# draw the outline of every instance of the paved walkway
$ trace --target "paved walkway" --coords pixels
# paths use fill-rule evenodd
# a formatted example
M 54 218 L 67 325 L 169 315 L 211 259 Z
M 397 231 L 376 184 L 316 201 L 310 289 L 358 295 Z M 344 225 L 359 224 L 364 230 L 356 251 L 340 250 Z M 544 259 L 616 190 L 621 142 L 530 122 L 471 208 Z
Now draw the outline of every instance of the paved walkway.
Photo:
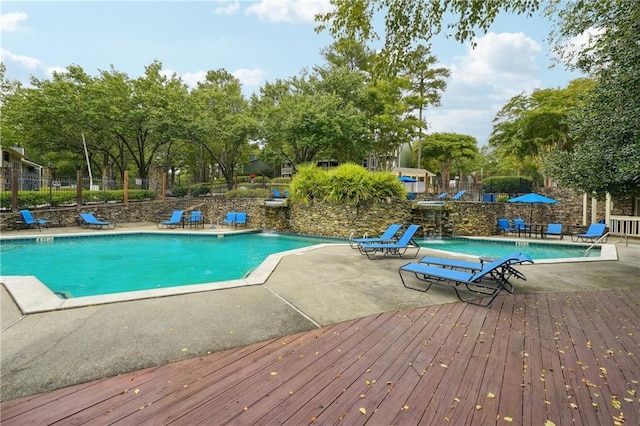
M 283 258 L 264 284 L 183 295 L 84 307 L 23 316 L 4 288 L 0 288 L 1 327 L 0 342 L 2 350 L 1 369 L 2 391 L 0 399 L 4 401 L 89 381 L 288 335 L 375 314 L 456 301 L 455 295 L 448 288 L 435 288 L 425 294 L 403 288 L 397 274 L 398 267 L 408 261 L 399 259 L 368 260 L 345 245 L 313 250 Z M 528 277 L 528 282 L 517 282 L 517 293 L 602 290 L 632 288 L 640 284 L 640 246 L 618 244 L 619 261 L 538 265 L 524 265 L 518 268 Z

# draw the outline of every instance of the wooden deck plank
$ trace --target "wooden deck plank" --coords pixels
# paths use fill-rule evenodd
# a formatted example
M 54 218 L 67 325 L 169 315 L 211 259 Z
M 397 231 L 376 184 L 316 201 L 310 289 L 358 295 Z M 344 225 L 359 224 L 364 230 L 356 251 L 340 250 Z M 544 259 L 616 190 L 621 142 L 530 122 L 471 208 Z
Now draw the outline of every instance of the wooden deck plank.
M 498 417 L 503 415 L 499 410 L 499 398 L 501 391 L 504 375 L 506 374 L 505 369 L 509 339 L 509 334 L 513 318 L 514 298 L 503 298 L 498 313 L 498 319 L 493 329 L 487 331 L 489 341 L 491 346 L 486 368 L 487 373 L 479 389 L 478 400 L 478 405 L 482 406 L 482 410 L 474 410 L 471 424 L 485 424 L 488 422 L 495 422 Z M 517 374 L 521 374 L 521 369 Z
M 460 401 L 453 401 L 457 404 L 451 407 L 450 411 L 447 415 L 450 424 L 454 425 L 461 424 L 471 424 L 475 410 L 481 409 L 485 396 L 480 394 L 480 389 L 484 381 L 487 374 L 493 374 L 487 370 L 487 360 L 491 355 L 491 343 L 490 338 L 498 323 L 503 301 L 502 299 L 496 299 L 484 316 L 476 315 L 475 321 L 480 327 L 473 336 L 475 343 L 467 363 L 467 369 L 464 373 L 464 380 L 459 387 L 456 398 Z
M 363 419 L 363 415 L 358 409 L 362 407 L 370 414 L 367 418 L 367 422 L 377 414 L 383 401 L 387 401 L 387 406 L 395 406 L 398 410 L 402 409 L 404 401 L 403 396 L 394 391 L 398 380 L 409 367 L 404 359 L 404 356 L 413 357 L 420 351 L 429 327 L 433 318 L 425 311 L 421 317 L 412 322 L 412 326 L 403 333 L 402 338 L 396 341 L 393 350 L 387 351 L 373 363 L 369 369 L 372 372 L 380 372 L 371 380 L 367 379 L 371 383 L 359 381 L 345 394 L 341 395 L 341 398 L 351 398 L 352 409 L 342 417 L 340 421 L 345 424 L 356 424 Z
M 513 419 L 520 422 L 523 420 L 523 374 L 525 343 L 525 321 L 524 317 L 525 307 L 525 302 L 524 297 L 515 297 L 507 299 L 513 301 L 512 319 L 510 325 L 503 380 L 498 399 L 498 412 L 503 420 L 506 417 Z
M 452 326 L 463 310 L 465 306 L 456 306 L 456 304 L 445 304 L 435 312 L 431 310 L 424 315 L 427 323 L 418 339 L 415 339 L 410 349 L 400 358 L 393 361 L 394 376 L 387 379 L 393 382 L 389 389 L 389 393 L 376 407 L 373 413 L 369 412 L 368 419 L 372 424 L 392 424 L 395 417 L 410 403 L 409 398 L 424 374 L 422 370 L 417 370 L 421 362 L 426 362 L 425 353 L 429 353 L 433 357 L 442 343 L 450 331 L 450 327 L 442 325 L 447 322 Z M 413 406 L 412 410 L 416 410 L 419 406 Z
M 446 385 L 444 378 L 453 359 L 467 327 L 460 327 L 460 324 L 466 324 L 471 320 L 475 306 L 465 304 L 459 312 L 455 310 L 438 326 L 438 330 L 413 363 L 412 368 L 420 377 L 419 382 L 407 399 L 403 407 L 395 407 L 397 415 L 393 420 L 392 424 L 418 424 L 427 411 L 436 410 L 437 406 L 433 399 L 439 399 L 438 389 L 443 389 Z M 404 406 L 408 407 L 403 410 Z
M 310 423 L 377 424 L 505 424 L 505 416 L 511 418 L 513 424 L 538 425 L 550 420 L 557 424 L 611 424 L 617 418 L 628 424 L 640 424 L 640 353 L 640 289 L 610 291 L 509 295 L 499 296 L 489 308 L 457 303 L 386 313 L 234 349 L 73 386 L 47 393 L 0 403 L 0 418 L 3 425 L 64 423 L 113 424 L 223 423 L 236 424 L 306 424 Z
M 286 424 L 299 424 L 313 418 L 317 418 L 323 414 L 326 402 L 333 399 L 342 392 L 342 388 L 336 388 L 334 386 L 328 386 L 321 389 L 314 387 L 313 383 L 309 383 L 304 387 L 306 388 L 305 397 L 307 397 L 304 407 L 299 409 L 292 415 L 286 418 Z M 445 309 L 438 309 L 431 322 L 432 323 L 437 319 L 439 315 L 446 315 Z M 425 342 L 422 340 L 417 340 L 413 343 L 421 345 Z M 407 353 L 415 354 L 414 350 L 410 349 Z M 336 369 L 334 373 L 338 374 L 340 370 Z M 367 380 L 371 381 L 371 379 L 366 379 L 362 378 L 363 382 Z M 298 399 L 289 402 L 297 403 Z M 404 362 L 406 365 L 406 360 L 403 356 Z M 433 311 L 431 308 L 429 311 Z
M 611 420 L 605 411 L 601 409 L 602 398 L 608 393 L 607 389 L 599 385 L 597 390 L 593 387 L 601 383 L 598 377 L 597 360 L 589 342 L 592 338 L 592 323 L 582 305 L 582 298 L 579 293 L 558 293 L 559 304 L 565 323 L 565 328 L 559 333 L 557 342 L 559 347 L 558 354 L 562 364 L 570 406 L 574 408 L 576 418 L 581 419 L 583 424 L 605 424 Z
M 300 341 L 299 345 L 294 346 L 279 344 L 274 345 L 266 356 L 240 364 L 239 369 L 231 371 L 225 371 L 213 376 L 207 376 L 205 380 L 201 380 L 185 389 L 179 390 L 166 395 L 161 414 L 168 422 L 174 421 L 183 417 L 213 411 L 223 410 L 227 407 L 237 409 L 235 401 L 245 393 L 253 389 L 257 383 L 266 380 L 269 385 L 276 383 L 277 377 L 272 376 L 271 372 L 279 370 L 292 360 L 301 355 L 311 356 L 317 352 L 327 351 L 342 340 L 341 333 L 348 335 L 358 328 L 353 324 L 367 324 L 376 318 L 368 317 L 323 328 L 317 338 L 306 338 Z M 134 423 L 148 421 L 159 414 L 148 412 L 132 412 L 126 420 Z M 239 410 L 245 410 L 243 405 Z
M 124 392 L 116 393 L 110 398 L 92 406 L 65 419 L 70 422 L 79 423 L 92 419 L 105 423 L 116 421 L 127 417 L 133 412 L 141 412 L 148 407 L 153 406 L 145 412 L 160 411 L 162 399 L 168 394 L 185 389 L 200 381 L 204 377 L 218 373 L 231 374 L 239 368 L 244 361 L 259 359 L 273 351 L 272 347 L 288 341 L 297 341 L 299 336 L 286 336 L 288 337 L 248 345 L 244 347 L 231 349 L 217 353 L 215 357 L 196 357 L 181 362 L 164 365 L 154 376 L 156 381 L 131 382 Z
M 370 395 L 367 399 L 366 394 L 373 389 L 384 388 L 389 380 L 383 380 L 384 374 L 392 360 L 391 355 L 401 353 L 398 349 L 390 350 L 394 346 L 406 347 L 405 340 L 414 341 L 413 337 L 423 328 L 405 317 L 405 321 L 400 322 L 396 328 L 383 336 L 370 348 L 366 352 L 360 351 L 354 355 L 358 355 L 358 362 L 353 364 L 347 369 L 340 373 L 344 388 L 326 408 L 316 417 L 316 421 L 322 424 L 346 421 L 348 414 L 355 414 L 359 420 L 363 416 L 358 409 L 363 408 L 371 414 L 376 407 L 376 402 Z
M 597 404 L 597 413 L 608 420 L 612 418 L 624 418 L 628 424 L 640 424 L 640 416 L 638 416 L 638 402 L 635 396 L 640 390 L 638 383 L 640 376 L 635 353 L 627 351 L 620 341 L 620 321 L 625 322 L 618 309 L 607 309 L 616 303 L 614 294 L 603 294 L 601 299 L 596 301 L 582 297 L 585 301 L 582 314 L 578 317 L 584 318 L 579 329 L 574 330 L 574 335 L 579 335 L 582 331 L 588 339 L 590 351 L 593 355 L 592 365 L 597 366 L 590 371 L 589 383 L 597 383 L 598 398 L 593 402 Z M 576 347 L 581 349 L 585 346 L 584 342 L 577 342 Z M 616 400 L 620 408 L 615 408 Z M 596 345 L 592 342 L 603 342 Z
M 366 328 L 359 331 L 363 338 L 355 344 L 351 341 L 345 340 L 337 347 L 331 357 L 322 357 L 318 359 L 318 364 L 311 367 L 319 373 L 307 382 L 315 384 L 317 388 L 325 386 L 335 389 L 337 385 L 343 390 L 338 394 L 342 395 L 351 384 L 366 374 L 370 364 L 369 358 L 375 359 L 384 353 L 398 336 L 400 330 L 405 329 L 410 322 L 405 316 L 396 313 L 389 316 L 385 322 L 377 324 L 376 329 Z M 288 386 L 281 393 L 274 398 L 271 394 L 261 402 L 265 405 L 276 405 L 291 396 L 292 387 Z M 247 413 L 242 413 L 235 418 L 217 417 L 211 420 L 223 424 L 228 421 L 233 421 L 240 424 L 248 424 Z M 335 390 L 329 393 L 333 399 L 326 399 L 328 406 L 338 409 L 336 394 Z M 287 380 L 297 386 L 304 385 L 293 371 L 294 375 Z M 276 411 L 275 407 L 266 411 Z M 251 409 L 255 409 L 252 404 Z
M 539 316 L 544 313 L 546 306 L 535 294 L 522 296 L 525 300 L 525 309 L 524 313 L 525 327 L 525 339 L 523 371 L 523 419 L 529 419 L 529 424 L 536 425 L 544 425 L 546 421 L 550 419 L 545 387 L 545 382 L 543 382 L 543 361 L 541 345 L 544 343 L 540 331 Z
M 439 387 L 437 392 L 431 400 L 428 407 L 426 407 L 419 423 L 426 424 L 439 424 L 443 422 L 450 423 L 453 413 L 473 413 L 476 404 L 478 384 L 484 379 L 487 366 L 486 361 L 490 352 L 485 352 L 484 366 L 482 362 L 471 364 L 472 355 L 477 346 L 486 346 L 485 350 L 490 346 L 479 342 L 485 340 L 486 333 L 482 334 L 484 329 L 491 331 L 497 322 L 498 313 L 501 308 L 501 300 L 489 309 L 478 306 L 469 305 L 465 311 L 465 315 L 461 317 L 458 326 L 466 325 L 462 332 L 457 350 L 452 355 L 443 377 L 443 386 Z M 497 317 L 491 328 L 487 328 L 486 318 Z M 477 390 L 475 394 L 462 395 L 473 389 Z M 470 371 L 470 367 L 473 367 L 475 371 Z

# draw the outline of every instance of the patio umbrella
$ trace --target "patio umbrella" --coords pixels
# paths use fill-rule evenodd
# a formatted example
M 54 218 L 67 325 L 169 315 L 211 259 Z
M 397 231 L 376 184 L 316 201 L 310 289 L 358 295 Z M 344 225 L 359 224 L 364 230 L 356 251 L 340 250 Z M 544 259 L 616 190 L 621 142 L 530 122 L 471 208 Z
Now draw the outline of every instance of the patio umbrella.
M 514 203 L 524 203 L 530 205 L 530 214 L 529 223 L 532 219 L 532 210 L 534 204 L 555 204 L 559 202 L 554 199 L 535 193 L 527 194 L 509 199 L 507 202 Z

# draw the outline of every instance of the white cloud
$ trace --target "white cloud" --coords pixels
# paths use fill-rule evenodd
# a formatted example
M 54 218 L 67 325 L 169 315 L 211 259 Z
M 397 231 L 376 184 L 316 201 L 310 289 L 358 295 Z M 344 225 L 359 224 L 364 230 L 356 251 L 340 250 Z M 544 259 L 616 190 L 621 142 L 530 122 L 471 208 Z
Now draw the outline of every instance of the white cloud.
M 245 13 L 257 15 L 261 20 L 276 23 L 280 22 L 293 23 L 299 22 L 308 23 L 313 23 L 316 14 L 328 12 L 331 8 L 329 0 L 262 0 L 246 8 Z
M 485 144 L 493 128 L 492 121 L 498 111 L 514 96 L 523 92 L 530 92 L 542 85 L 540 78 L 541 69 L 536 60 L 542 52 L 541 46 L 534 40 L 522 33 L 489 33 L 476 40 L 477 44 L 475 49 L 468 48 L 464 56 L 456 57 L 452 64 L 446 65 L 451 71 L 446 92 L 442 95 L 442 106 L 428 111 L 429 132 L 452 132 L 475 136 L 480 146 Z
M 199 71 L 191 73 L 185 73 L 181 75 L 181 79 L 190 87 L 196 87 L 199 82 L 205 82 L 206 78 L 207 71 Z
M 11 12 L 13 13 L 0 14 L 0 32 L 13 32 L 26 31 L 27 28 L 22 26 L 22 21 L 27 21 L 27 14 L 20 12 Z
M 219 6 L 214 9 L 214 14 L 227 15 L 232 15 L 236 14 L 239 10 L 240 6 L 238 1 L 234 1 L 218 0 Z
M 562 50 L 562 54 L 559 58 L 563 63 L 569 66 L 575 66 L 577 62 L 578 57 L 593 46 L 598 38 L 605 33 L 606 30 L 602 28 L 592 28 L 594 27 L 588 29 L 579 35 L 566 40 L 561 48 Z M 558 55 L 555 55 L 557 59 Z
M 266 71 L 259 68 L 240 68 L 230 73 L 238 79 L 244 88 L 248 87 L 256 87 L 261 85 L 265 79 L 268 73 Z M 192 88 L 196 88 L 197 84 L 206 80 L 207 71 L 188 72 L 181 75 L 170 69 L 163 69 L 161 72 L 162 76 L 171 77 L 174 73 L 179 76 L 186 85 Z
M 241 83 L 243 87 L 248 86 L 260 86 L 263 81 L 266 77 L 268 73 L 264 70 L 259 68 L 242 68 L 234 71 L 232 73 Z
M 6 63 L 10 62 L 14 63 L 23 68 L 30 70 L 42 69 L 44 67 L 38 59 L 22 55 L 18 55 L 11 52 L 5 49 L 0 49 L 0 59 Z

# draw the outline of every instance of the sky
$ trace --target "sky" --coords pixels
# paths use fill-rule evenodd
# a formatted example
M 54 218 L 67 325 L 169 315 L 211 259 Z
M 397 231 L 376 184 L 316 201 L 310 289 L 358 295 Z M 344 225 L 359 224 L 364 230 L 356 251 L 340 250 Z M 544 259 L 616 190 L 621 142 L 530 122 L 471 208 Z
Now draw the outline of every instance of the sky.
M 327 32 L 315 33 L 314 14 L 330 10 L 329 0 L 181 1 L 27 1 L 3 0 L 0 12 L 0 58 L 7 68 L 7 78 L 28 83 L 30 76 L 45 79 L 73 64 L 79 66 L 90 75 L 97 76 L 100 70 L 116 69 L 134 79 L 144 73 L 144 68 L 158 60 L 168 74 L 174 73 L 191 86 L 202 80 L 208 70 L 225 69 L 239 79 L 247 95 L 258 91 L 264 83 L 299 75 L 303 70 L 322 64 L 321 50 L 334 42 Z M 502 14 L 486 34 L 479 35 L 475 49 L 443 37 L 434 38 L 432 53 L 438 60 L 438 65 L 451 69 L 441 106 L 427 110 L 428 132 L 452 132 L 474 136 L 480 146 L 485 145 L 491 133 L 493 117 L 512 96 L 539 88 L 560 88 L 581 75 L 566 71 L 561 65 L 550 68 L 553 63 L 550 49 L 546 41 L 551 26 L 545 19 Z

